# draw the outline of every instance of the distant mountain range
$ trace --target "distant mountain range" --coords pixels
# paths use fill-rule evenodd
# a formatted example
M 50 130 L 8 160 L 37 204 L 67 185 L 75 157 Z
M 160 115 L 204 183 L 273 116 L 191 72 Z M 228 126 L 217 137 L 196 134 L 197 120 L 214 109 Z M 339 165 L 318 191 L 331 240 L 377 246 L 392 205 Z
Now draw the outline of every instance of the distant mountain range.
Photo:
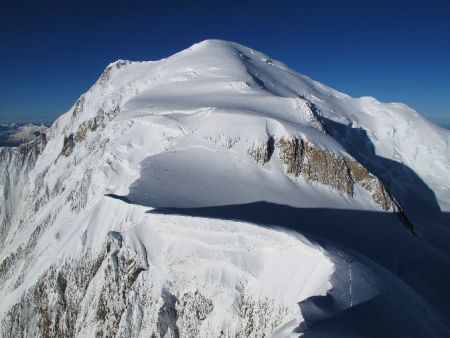
M 0 124 L 0 147 L 5 146 L 17 146 L 23 143 L 30 141 L 46 131 L 50 124 L 46 123 L 14 123 L 10 124 Z

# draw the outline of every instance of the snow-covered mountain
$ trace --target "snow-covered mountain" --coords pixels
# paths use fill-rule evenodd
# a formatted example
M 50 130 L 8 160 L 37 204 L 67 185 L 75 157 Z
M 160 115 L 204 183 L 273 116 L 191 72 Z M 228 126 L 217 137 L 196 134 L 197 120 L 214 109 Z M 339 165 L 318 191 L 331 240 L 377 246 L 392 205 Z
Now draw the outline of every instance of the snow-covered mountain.
M 403 104 L 382 102 L 366 97 L 355 99 L 308 78 L 261 53 L 232 42 L 206 40 L 163 60 L 147 62 L 118 61 L 109 65 L 94 86 L 46 131 L 35 139 L 17 147 L 0 148 L 0 333 L 2 337 L 30 336 L 187 337 L 340 336 L 450 337 L 450 151 L 450 132 L 437 127 Z
M 11 146 L 17 146 L 23 143 L 29 142 L 36 137 L 42 134 L 46 131 L 50 124 L 38 123 L 13 123 L 11 124 L 0 124 L 0 147 Z

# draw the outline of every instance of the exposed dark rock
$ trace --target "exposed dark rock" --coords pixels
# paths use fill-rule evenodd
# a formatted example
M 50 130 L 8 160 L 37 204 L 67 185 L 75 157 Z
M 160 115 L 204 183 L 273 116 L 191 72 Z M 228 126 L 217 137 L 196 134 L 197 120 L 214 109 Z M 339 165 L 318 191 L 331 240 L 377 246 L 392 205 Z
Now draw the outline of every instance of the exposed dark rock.
M 7 278 L 10 272 L 11 267 L 13 266 L 17 259 L 15 253 L 11 253 L 2 260 L 0 264 L 0 284 L 4 282 Z
M 72 118 L 76 118 L 83 109 L 84 101 L 84 97 L 80 97 L 76 102 L 72 111 Z
M 275 138 L 271 135 L 266 142 L 255 145 L 254 143 L 247 153 L 258 163 L 264 164 L 270 160 L 276 148 L 280 159 L 285 166 L 286 172 L 296 177 L 301 176 L 311 182 L 319 183 L 340 191 L 350 197 L 354 197 L 354 191 L 356 184 L 371 194 L 373 200 L 384 210 L 399 211 L 399 206 L 393 199 L 381 181 L 371 173 L 362 165 L 355 160 L 349 157 L 341 155 L 337 155 L 325 149 L 322 149 L 300 138 Z
M 307 142 L 301 139 L 293 139 L 289 140 L 284 138 L 277 139 L 277 147 L 279 150 L 280 158 L 287 167 L 287 172 L 297 176 L 301 175 L 310 181 L 320 183 L 341 191 L 347 195 L 352 196 L 353 190 L 352 183 L 349 179 L 349 174 L 343 157 L 335 155 L 325 150 L 318 148 Z
M 157 323 L 157 328 L 159 333 L 162 338 L 167 336 L 177 338 L 180 336 L 178 327 L 176 323 L 178 318 L 178 313 L 176 309 L 177 298 L 166 290 L 163 290 L 162 294 L 163 304 L 159 310 L 158 314 Z
M 259 163 L 263 164 L 269 161 L 270 161 L 271 158 L 275 149 L 275 139 L 271 136 L 270 135 L 266 143 L 260 144 L 253 144 L 252 146 L 248 151 L 249 156 L 253 158 L 257 163 Z
M 194 292 L 188 292 L 184 293 L 176 307 L 178 314 L 178 319 L 177 323 L 184 335 L 190 337 L 196 337 L 200 334 L 199 329 L 201 324 L 200 322 L 206 319 L 206 318 L 212 311 L 214 307 L 213 302 L 204 296 L 197 290 Z
M 61 153 L 63 155 L 67 157 L 70 156 L 73 151 L 73 149 L 75 145 L 74 139 L 74 135 L 72 134 L 68 135 L 70 136 L 65 136 L 63 142 L 63 147 Z
M 18 303 L 12 307 L 3 323 L 5 329 L 6 337 L 18 337 L 30 327 L 37 327 L 39 331 L 33 333 L 38 336 L 47 337 L 68 337 L 77 335 L 75 326 L 77 319 L 82 313 L 82 302 L 96 293 L 101 295 L 94 302 L 96 309 L 98 333 L 102 336 L 114 337 L 117 331 L 121 317 L 127 305 L 128 294 L 131 290 L 131 286 L 146 267 L 141 265 L 132 252 L 122 249 L 122 239 L 120 233 L 110 232 L 102 250 L 97 256 L 93 257 L 88 253 L 76 261 L 68 261 L 58 267 L 54 265 L 43 275 L 39 278 L 37 283 L 26 292 Z M 89 286 L 95 278 L 104 281 L 101 290 L 88 290 Z
M 355 160 L 347 157 L 345 158 L 345 162 L 349 170 L 352 179 L 354 183 L 361 185 L 366 191 L 371 192 L 371 195 L 374 201 L 378 204 L 385 210 L 389 210 L 398 211 L 399 209 L 398 205 L 393 199 L 381 181 L 377 177 L 372 174 L 362 165 Z
M 98 118 L 94 118 L 83 122 L 79 127 L 76 133 L 75 132 L 74 140 L 77 142 L 81 142 L 85 140 L 89 131 L 93 132 L 97 130 L 98 126 Z
M 238 337 L 265 337 L 270 336 L 281 323 L 287 312 L 287 308 L 274 303 L 267 299 L 255 301 L 250 298 L 251 297 L 244 296 L 239 304 L 240 318 L 238 325 L 239 325 L 238 331 L 236 335 Z

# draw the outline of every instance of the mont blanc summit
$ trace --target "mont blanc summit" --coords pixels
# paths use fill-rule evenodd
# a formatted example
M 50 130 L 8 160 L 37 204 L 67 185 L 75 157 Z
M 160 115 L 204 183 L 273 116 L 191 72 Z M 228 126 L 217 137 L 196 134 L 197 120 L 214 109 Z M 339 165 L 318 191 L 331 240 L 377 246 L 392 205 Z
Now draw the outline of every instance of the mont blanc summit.
M 71 109 L 31 141 L 12 147 L 0 147 L 0 337 L 32 336 L 53 337 L 285 337 L 348 336 L 450 337 L 450 132 L 432 124 L 404 104 L 380 102 L 370 97 L 352 98 L 298 73 L 266 55 L 233 42 L 206 40 L 160 61 L 139 62 L 120 60 L 110 64 L 92 87 L 78 99 Z

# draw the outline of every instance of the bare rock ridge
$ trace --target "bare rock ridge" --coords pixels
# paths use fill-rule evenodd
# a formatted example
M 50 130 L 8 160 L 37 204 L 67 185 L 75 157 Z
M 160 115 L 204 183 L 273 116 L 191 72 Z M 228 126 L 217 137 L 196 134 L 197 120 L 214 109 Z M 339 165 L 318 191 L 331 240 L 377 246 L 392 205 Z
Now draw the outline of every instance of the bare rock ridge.
M 357 185 L 370 193 L 373 199 L 383 210 L 389 211 L 399 212 L 400 210 L 398 205 L 387 191 L 384 185 L 376 176 L 372 174 L 362 165 L 355 160 L 349 157 L 341 155 L 336 155 L 324 149 L 320 149 L 307 141 L 297 138 L 289 139 L 282 137 L 279 138 L 270 136 L 266 142 L 250 148 L 248 152 L 251 157 L 257 162 L 263 164 L 269 162 L 276 149 L 280 159 L 285 166 L 286 172 L 296 177 L 301 176 L 311 182 L 319 183 L 337 190 L 350 197 L 354 197 L 354 190 Z
M 31 323 L 35 324 L 41 337 L 65 337 L 78 335 L 83 330 L 83 325 L 87 326 L 90 322 L 94 322 L 97 328 L 95 336 L 115 337 L 122 315 L 126 308 L 131 287 L 141 272 L 147 269 L 146 262 L 136 257 L 134 253 L 122 249 L 122 239 L 120 233 L 110 233 L 101 253 L 97 256 L 88 253 L 78 261 L 67 262 L 62 266 L 53 266 L 40 278 L 33 288 L 29 289 L 22 297 L 20 301 L 8 313 L 3 324 L 5 328 L 4 333 L 8 336 L 12 337 L 21 335 Z M 105 281 L 101 289 L 97 289 L 98 280 Z M 87 311 L 94 306 L 95 319 Z

